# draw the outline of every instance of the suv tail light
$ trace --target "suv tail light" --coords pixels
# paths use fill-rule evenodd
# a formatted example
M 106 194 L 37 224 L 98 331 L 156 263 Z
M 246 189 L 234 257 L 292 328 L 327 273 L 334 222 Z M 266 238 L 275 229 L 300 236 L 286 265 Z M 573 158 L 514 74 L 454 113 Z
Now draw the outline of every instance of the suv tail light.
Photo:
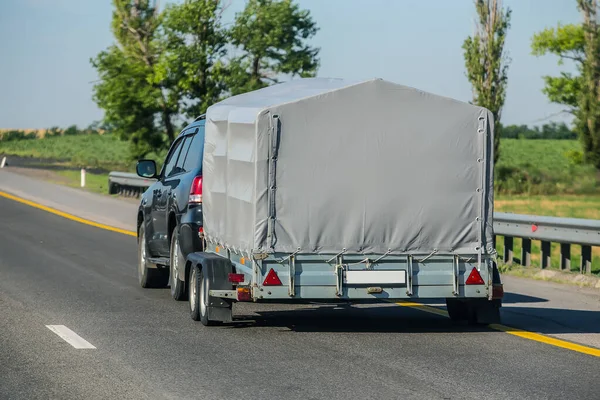
M 202 202 L 202 176 L 196 176 L 193 181 L 191 186 L 189 198 L 188 203 L 193 204 L 201 204 Z

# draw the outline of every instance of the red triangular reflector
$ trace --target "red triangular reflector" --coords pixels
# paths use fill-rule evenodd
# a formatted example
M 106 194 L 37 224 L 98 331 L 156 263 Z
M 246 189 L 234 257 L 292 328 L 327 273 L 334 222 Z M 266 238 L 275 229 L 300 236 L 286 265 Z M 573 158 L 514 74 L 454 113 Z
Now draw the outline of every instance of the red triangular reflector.
M 467 285 L 481 285 L 486 284 L 477 270 L 476 268 L 473 268 L 465 283 Z
M 282 285 L 282 283 L 279 278 L 275 271 L 271 268 L 266 277 L 263 283 L 263 286 L 277 286 Z

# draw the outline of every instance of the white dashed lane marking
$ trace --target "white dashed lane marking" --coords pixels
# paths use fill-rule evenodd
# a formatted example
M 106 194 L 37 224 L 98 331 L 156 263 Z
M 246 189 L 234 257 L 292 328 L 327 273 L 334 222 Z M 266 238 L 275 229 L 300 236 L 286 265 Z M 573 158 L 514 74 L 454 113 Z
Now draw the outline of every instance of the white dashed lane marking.
M 91 344 L 67 327 L 63 325 L 46 325 L 46 327 L 56 334 L 76 349 L 96 349 L 96 347 Z

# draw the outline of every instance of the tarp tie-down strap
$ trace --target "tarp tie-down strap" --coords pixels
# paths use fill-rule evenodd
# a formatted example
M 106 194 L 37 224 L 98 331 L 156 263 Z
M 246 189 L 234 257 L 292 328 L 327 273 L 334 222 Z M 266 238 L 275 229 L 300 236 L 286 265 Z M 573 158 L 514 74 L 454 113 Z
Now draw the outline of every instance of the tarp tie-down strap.
M 422 259 L 421 260 L 414 258 L 414 261 L 421 263 L 425 262 L 427 260 L 432 257 L 436 254 L 437 254 L 438 250 L 436 249 L 434 249 L 429 255 Z
M 329 263 L 336 259 L 340 256 L 346 253 L 346 248 L 343 248 L 341 252 L 337 254 L 328 260 L 327 259 L 327 263 Z
M 300 253 L 301 249 L 300 248 L 296 248 L 298 249 L 294 252 L 288 255 L 286 258 L 282 259 L 279 261 L 277 262 L 282 263 L 287 262 L 287 261 L 299 253 Z
M 388 249 L 388 251 L 376 259 L 372 261 L 368 258 L 366 258 L 358 262 L 346 264 L 349 266 L 352 265 L 355 265 L 363 263 L 370 264 L 374 264 L 380 261 L 381 260 L 385 257 L 389 255 L 392 251 L 391 249 Z

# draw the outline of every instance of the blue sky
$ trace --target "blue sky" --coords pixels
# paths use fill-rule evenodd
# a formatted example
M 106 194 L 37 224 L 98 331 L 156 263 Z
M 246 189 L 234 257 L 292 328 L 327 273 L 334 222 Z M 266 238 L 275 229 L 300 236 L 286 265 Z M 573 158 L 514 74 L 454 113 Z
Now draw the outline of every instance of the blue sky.
M 309 9 L 320 29 L 311 44 L 320 48 L 321 67 L 318 76 L 357 79 L 378 77 L 464 101 L 471 100 L 471 89 L 465 75 L 461 44 L 474 31 L 474 8 L 471 0 L 299 0 L 301 7 Z M 113 42 L 110 27 L 112 9 L 111 0 L 2 0 L 0 15 L 0 128 L 42 128 L 75 124 L 83 126 L 102 118 L 102 112 L 92 100 L 92 83 L 97 77 L 88 60 Z M 530 41 L 534 33 L 558 23 L 575 23 L 581 20 L 574 0 L 504 0 L 504 4 L 514 10 L 506 47 L 511 59 L 507 97 L 502 119 L 505 124 L 537 124 L 551 120 L 566 120 L 564 115 L 553 116 L 563 108 L 550 104 L 542 93 L 543 75 L 553 75 L 570 67 L 558 67 L 556 58 L 550 56 L 538 58 L 530 55 Z M 226 22 L 231 22 L 236 12 L 244 8 L 245 0 L 233 0 L 225 15 Z

